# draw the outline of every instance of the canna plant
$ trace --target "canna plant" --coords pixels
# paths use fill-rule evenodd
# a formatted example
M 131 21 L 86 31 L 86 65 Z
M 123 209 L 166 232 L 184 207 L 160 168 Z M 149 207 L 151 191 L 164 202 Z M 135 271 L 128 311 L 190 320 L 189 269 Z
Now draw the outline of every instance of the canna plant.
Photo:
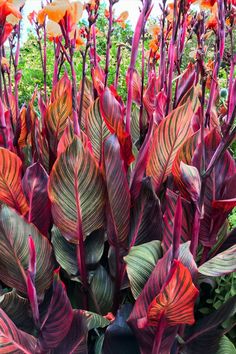
M 110 61 L 114 22 L 124 28 L 128 13 L 115 15 L 114 6 L 119 0 L 109 0 L 109 8 L 105 13 L 108 25 L 104 68 L 101 64 L 97 48 L 99 0 L 91 0 L 83 4 L 77 1 L 63 0 L 46 1 L 39 12 L 30 14 L 29 19 L 37 34 L 44 81 L 42 92 L 36 87 L 29 102 L 19 107 L 18 86 L 23 74 L 18 68 L 20 52 L 20 22 L 24 1 L 2 0 L 0 4 L 0 240 L 0 353 L 131 353 L 153 354 L 184 353 L 236 353 L 229 334 L 235 323 L 236 296 L 230 296 L 215 310 L 204 316 L 201 311 L 204 301 L 206 287 L 216 287 L 215 278 L 220 279 L 236 270 L 235 229 L 228 233 L 227 218 L 236 204 L 236 168 L 234 159 L 229 148 L 236 136 L 235 120 L 236 108 L 235 50 L 234 45 L 236 6 L 234 0 L 175 0 L 173 4 L 161 0 L 158 22 L 146 31 L 153 6 L 152 0 L 143 0 L 140 5 L 140 13 L 133 37 L 130 55 L 130 64 L 126 75 L 127 95 L 123 100 L 119 94 L 120 64 L 122 60 L 122 44 L 118 48 L 114 84 L 110 86 Z M 54 42 L 54 70 L 52 90 L 49 95 L 47 84 L 47 40 Z M 196 49 L 190 64 L 184 66 L 184 57 L 187 45 L 194 37 Z M 228 86 L 222 97 L 219 77 L 223 64 L 227 66 Z M 78 83 L 75 69 L 78 59 L 77 50 L 82 64 L 82 80 Z M 83 12 L 87 12 L 87 26 L 77 27 Z M 141 49 L 141 72 L 135 66 Z M 213 50 L 214 60 L 209 61 L 208 50 Z M 228 59 L 225 43 L 229 43 L 230 55 Z M 149 50 L 145 49 L 148 40 Z

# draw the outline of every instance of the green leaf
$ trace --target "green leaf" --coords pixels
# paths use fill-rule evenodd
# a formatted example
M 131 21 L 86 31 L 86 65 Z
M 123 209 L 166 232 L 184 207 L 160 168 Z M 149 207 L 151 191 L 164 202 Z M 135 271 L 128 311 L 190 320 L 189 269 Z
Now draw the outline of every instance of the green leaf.
M 34 225 L 27 222 L 16 212 L 12 209 L 7 207 L 3 207 L 0 212 L 0 278 L 2 282 L 11 287 L 16 289 L 24 294 L 27 294 L 27 277 L 26 273 L 28 269 L 29 257 L 28 239 L 30 235 L 35 243 L 36 257 L 36 265 L 37 263 L 35 282 L 37 294 L 41 296 L 44 292 L 51 284 L 54 266 L 54 260 L 51 246 L 47 238 L 40 234 L 38 230 Z
M 88 149 L 85 149 L 80 139 L 76 136 L 63 153 L 60 154 L 54 165 L 50 175 L 48 191 L 52 206 L 52 212 L 55 225 L 59 228 L 63 236 L 70 242 L 78 244 L 82 233 L 84 239 L 94 231 L 102 227 L 104 223 L 105 189 L 103 179 L 101 173 L 95 160 Z
M 162 257 L 161 242 L 159 241 L 152 241 L 147 243 L 137 246 L 132 247 L 128 255 L 124 259 L 127 265 L 127 271 L 132 293 L 135 299 L 139 296 L 152 272 L 158 260 Z
M 64 270 L 70 275 L 77 275 L 79 271 L 78 266 L 78 262 L 76 250 L 77 245 L 71 243 L 66 240 L 62 235 L 59 229 L 55 226 L 53 226 L 52 231 L 52 242 L 55 254 L 57 261 Z M 94 267 L 100 260 L 102 256 L 104 248 L 104 230 L 96 230 L 90 235 L 86 238 L 85 242 L 85 258 L 86 256 L 85 262 L 88 267 Z
M 110 323 L 110 321 L 104 317 L 96 313 L 95 313 L 88 311 L 84 311 L 84 314 L 86 318 L 88 330 L 96 329 L 99 328 L 103 328 L 107 327 Z
M 219 346 L 219 348 L 216 354 L 236 354 L 236 349 L 234 345 L 229 339 L 227 336 L 223 336 L 220 341 Z
M 199 267 L 198 271 L 202 274 L 209 276 L 214 276 L 212 277 L 220 276 L 231 273 L 235 271 L 236 271 L 236 264 L 235 260 L 236 254 L 236 244 L 225 251 L 216 255 L 216 256 L 211 259 Z
M 100 313 L 104 314 L 104 315 L 111 311 L 113 300 L 114 290 L 114 286 L 111 278 L 104 267 L 100 265 L 94 272 L 89 272 L 92 276 L 92 278 L 90 282 L 91 296 L 90 303 L 90 309 L 95 312 L 95 311 L 98 312 L 98 308 Z

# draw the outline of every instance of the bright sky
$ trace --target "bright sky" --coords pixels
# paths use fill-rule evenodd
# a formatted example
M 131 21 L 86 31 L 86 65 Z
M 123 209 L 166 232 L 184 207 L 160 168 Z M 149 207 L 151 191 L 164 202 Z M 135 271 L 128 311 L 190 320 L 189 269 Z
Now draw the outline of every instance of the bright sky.
M 119 0 L 119 2 L 114 6 L 115 12 L 118 16 L 121 12 L 126 11 L 130 12 L 129 13 L 129 20 L 133 28 L 134 27 L 135 27 L 138 17 L 139 13 L 139 8 L 141 4 L 141 0 Z M 41 7 L 41 0 L 26 0 L 26 3 L 24 9 L 24 13 L 23 32 L 24 32 L 23 36 L 25 37 L 27 32 L 27 30 L 30 26 L 29 22 L 27 19 L 28 14 L 34 10 L 36 11 L 40 9 Z M 151 16 L 154 17 L 159 13 L 159 6 L 160 0 L 153 0 L 154 6 Z M 104 2 L 108 4 L 109 2 L 108 0 L 104 0 L 100 2 Z

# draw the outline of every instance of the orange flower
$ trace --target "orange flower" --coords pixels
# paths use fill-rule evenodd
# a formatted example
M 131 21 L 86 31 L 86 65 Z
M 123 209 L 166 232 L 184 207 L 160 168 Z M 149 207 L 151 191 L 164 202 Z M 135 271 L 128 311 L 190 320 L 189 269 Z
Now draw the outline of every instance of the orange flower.
M 157 37 L 159 35 L 160 31 L 160 26 L 156 25 L 151 25 L 153 26 L 150 26 L 148 31 L 153 37 Z
M 201 0 L 200 3 L 200 7 L 204 9 L 208 9 L 211 10 L 214 5 L 217 4 L 217 0 Z
M 45 9 L 43 9 L 45 8 L 41 9 L 38 13 L 37 19 L 39 24 L 42 25 L 43 25 L 45 21 L 46 13 Z
M 15 18 L 20 19 L 22 18 L 21 14 L 19 10 L 15 5 L 13 1 L 14 0 L 0 0 L 0 24 L 3 25 L 9 15 L 13 15 Z M 11 23 L 11 21 L 6 21 L 9 23 Z
M 28 15 L 28 19 L 31 24 L 31 25 L 35 22 L 37 14 L 35 11 L 33 11 Z
M 126 26 L 125 22 L 127 19 L 129 15 L 129 14 L 126 10 L 124 13 L 123 11 L 120 15 L 115 21 L 117 23 L 123 28 L 127 27 Z
M 71 2 L 68 0 L 56 0 L 51 3 L 46 6 L 45 6 L 44 10 L 49 19 L 57 23 L 58 23 L 63 19 L 66 14 L 69 16 L 69 24 L 72 29 L 73 25 L 77 24 L 82 15 L 83 11 L 83 5 L 78 1 Z
M 153 53 L 157 52 L 158 48 L 159 48 L 158 43 L 156 39 L 154 39 L 150 41 L 149 46 L 149 48 L 153 51 L 151 52 L 155 52 Z
M 206 24 L 206 28 L 209 29 L 216 30 L 218 25 L 218 23 L 217 19 L 215 15 L 211 15 Z

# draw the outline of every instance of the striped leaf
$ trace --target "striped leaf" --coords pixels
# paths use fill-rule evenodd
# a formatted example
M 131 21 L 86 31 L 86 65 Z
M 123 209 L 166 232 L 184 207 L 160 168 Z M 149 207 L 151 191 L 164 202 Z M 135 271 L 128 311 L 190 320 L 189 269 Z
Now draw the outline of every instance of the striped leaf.
M 235 187 L 236 175 L 236 171 L 235 162 L 229 152 L 225 151 L 217 162 L 211 174 L 206 180 L 204 199 L 204 211 L 203 218 L 201 219 L 199 239 L 202 245 L 211 248 L 216 242 L 216 237 L 219 231 L 227 217 L 230 210 L 224 211 L 225 210 L 214 209 L 212 201 L 228 200 L 226 199 L 236 198 L 236 191 Z M 212 129 L 205 137 L 205 158 L 206 166 L 208 166 L 217 148 L 221 141 L 221 136 L 217 129 Z M 192 165 L 196 167 L 200 173 L 201 167 L 202 146 L 199 144 L 195 151 L 192 161 Z
M 40 162 L 47 172 L 49 171 L 49 148 L 47 138 L 46 140 L 42 131 L 41 132 L 40 122 L 38 118 L 36 118 L 34 123 L 33 130 L 33 134 L 32 132 L 35 148 L 35 153 L 36 157 L 38 160 Z
M 82 115 L 80 124 L 81 126 L 81 128 L 84 132 L 86 129 L 86 118 L 89 107 L 93 104 L 94 101 L 93 86 L 92 82 L 86 77 L 85 82 L 83 99 L 82 106 Z M 78 96 L 78 105 L 80 105 L 80 91 L 82 83 L 81 81 Z
M 67 95 L 71 95 L 72 87 L 72 86 L 67 73 L 65 71 L 65 73 L 62 77 L 57 83 L 57 84 L 53 86 L 51 94 L 50 101 L 53 102 L 63 95 L 65 93 L 67 93 Z
M 36 338 L 35 338 L 29 334 L 19 330 L 1 308 L 0 311 L 0 353 L 4 354 L 5 353 L 11 354 L 12 353 L 21 353 L 30 354 L 35 352 L 36 342 Z
M 199 198 L 200 198 L 201 186 L 201 180 L 200 175 L 197 168 L 193 166 L 188 165 L 181 161 L 180 166 L 181 173 L 181 177 L 186 189 L 188 192 L 190 198 L 194 203 L 198 204 Z
M 28 208 L 27 200 L 24 195 L 22 190 L 21 179 L 21 171 L 22 163 L 19 157 L 13 153 L 6 149 L 0 147 L 0 203 L 4 203 L 15 209 L 23 215 L 27 214 Z
M 59 155 L 52 169 L 49 180 L 48 191 L 52 206 L 52 211 L 54 222 L 68 242 L 79 243 L 79 236 L 82 231 L 84 239 L 94 231 L 102 227 L 104 223 L 104 210 L 105 200 L 103 179 L 95 160 L 88 150 L 84 148 L 80 139 L 76 136 L 71 144 L 67 147 L 65 151 Z
M 114 286 L 111 278 L 104 267 L 100 265 L 99 265 L 97 269 L 95 271 L 91 272 L 90 273 L 91 276 L 90 287 L 92 294 L 93 299 L 89 299 L 89 309 L 94 312 L 98 312 L 97 311 L 97 306 L 100 311 L 101 314 L 105 315 L 112 310 L 113 299 L 114 293 Z M 94 305 L 94 298 L 96 302 L 96 306 Z
M 173 162 L 179 149 L 192 133 L 191 127 L 190 125 L 193 114 L 190 101 L 187 101 L 185 104 L 177 108 L 170 113 L 160 124 L 155 131 L 150 149 L 146 172 L 148 176 L 151 176 L 154 184 L 155 190 L 159 191 L 162 184 L 166 179 L 171 172 Z
M 200 354 L 205 353 L 207 347 L 207 353 L 212 354 L 216 354 L 219 347 L 220 341 L 225 331 L 222 325 L 224 321 L 229 320 L 235 316 L 236 310 L 236 296 L 232 296 L 222 305 L 218 309 L 207 316 L 198 320 L 193 326 L 186 328 L 183 338 L 184 343 L 183 344 L 182 349 L 184 353 L 193 354 Z M 227 351 L 223 353 L 228 354 Z
M 67 296 L 64 284 L 62 282 L 59 278 L 58 271 L 55 271 L 54 275 L 53 286 L 53 291 L 49 306 L 43 320 L 41 325 L 38 339 L 37 348 L 42 352 L 48 351 L 57 347 L 59 344 L 69 332 L 73 319 L 73 311 L 68 297 Z
M 149 241 L 161 239 L 162 231 L 162 213 L 159 199 L 153 190 L 150 178 L 145 178 L 142 183 L 141 191 L 138 198 L 135 202 L 131 211 L 131 225 L 129 239 L 129 244 L 137 246 L 137 245 L 149 242 Z
M 27 138 L 28 134 L 26 118 L 26 107 L 23 107 L 21 110 L 19 117 L 20 127 L 19 126 L 20 130 L 18 141 L 18 144 L 21 149 L 27 145 Z
M 190 272 L 180 261 L 174 260 L 172 268 L 170 272 L 172 276 L 168 279 L 164 288 L 152 302 L 149 306 L 147 314 L 147 325 L 152 326 L 157 326 L 162 316 L 164 316 L 165 320 L 169 326 L 173 326 L 181 324 L 187 324 L 191 325 L 195 322 L 194 315 L 194 305 L 199 292 L 193 283 L 192 278 Z
M 140 295 L 137 299 L 130 316 L 128 322 L 135 334 L 139 343 L 140 352 L 144 354 L 148 353 L 152 353 L 152 348 L 156 333 L 156 327 L 148 326 L 150 327 L 139 328 L 139 319 L 142 319 L 146 317 L 149 306 L 153 300 L 160 292 L 168 277 L 171 268 L 171 264 L 173 256 L 172 252 L 172 248 L 171 246 L 167 253 L 160 259 L 158 261 L 153 270 Z M 189 243 L 185 243 L 180 246 L 180 252 L 179 259 L 184 266 L 188 268 L 193 279 L 197 273 L 197 268 L 189 248 Z M 176 336 L 176 328 L 173 328 L 173 332 L 169 333 L 164 333 L 161 349 L 166 346 L 169 348 L 162 352 L 164 353 L 169 352 L 172 346 Z M 166 343 L 166 338 L 168 335 L 168 343 Z
M 73 124 L 71 120 L 69 118 L 67 124 L 67 125 L 59 141 L 57 148 L 57 156 L 58 156 L 63 152 L 65 151 L 68 146 L 69 145 L 71 144 L 73 140 L 75 135 L 74 132 Z
M 164 253 L 168 251 L 170 247 L 173 243 L 174 229 L 174 219 L 176 207 L 177 203 L 178 195 L 171 190 L 167 189 L 165 198 L 166 202 L 166 207 L 165 212 L 163 218 L 163 232 L 162 245 Z M 190 203 L 184 199 L 182 199 L 183 214 L 182 215 L 182 223 L 181 242 L 183 243 L 191 239 L 192 226 L 194 211 Z
M 128 183 L 126 173 L 124 167 L 124 163 L 121 157 L 120 146 L 117 138 L 115 135 L 111 135 L 108 139 L 105 140 L 104 147 L 104 155 L 105 175 L 107 187 L 108 197 L 112 222 L 114 229 L 114 235 L 108 235 L 110 241 L 112 245 L 117 246 L 117 243 L 123 247 L 127 247 L 127 240 L 129 231 L 130 211 L 130 195 Z
M 52 242 L 56 259 L 62 268 L 70 275 L 77 275 L 79 271 L 78 267 L 77 250 L 77 246 L 69 242 L 63 237 L 58 228 L 54 226 L 52 229 Z M 104 230 L 97 230 L 90 234 L 86 239 L 84 243 L 85 251 L 85 262 L 88 268 L 93 269 L 95 265 L 99 262 L 103 254 L 104 248 Z
M 88 330 L 90 330 L 99 328 L 103 328 L 107 327 L 110 323 L 110 321 L 104 316 L 99 315 L 96 313 L 95 313 L 88 311 L 84 311 L 84 313 L 83 313 L 86 319 Z
M 103 146 L 104 141 L 107 136 L 110 135 L 110 132 L 101 116 L 99 98 L 97 98 L 94 102 L 89 108 L 87 113 L 86 124 L 86 133 L 92 145 L 93 153 L 95 157 L 99 164 L 101 164 L 102 160 L 102 156 Z
M 177 106 L 186 93 L 193 87 L 195 81 L 196 75 L 196 71 L 195 66 L 194 64 L 190 62 L 178 81 L 177 91 L 176 96 L 176 106 Z
M 130 283 L 131 290 L 133 295 L 135 299 L 137 299 L 145 285 L 153 270 L 158 260 L 162 255 L 161 245 L 160 241 L 150 241 L 152 242 L 145 243 L 141 245 L 132 247 L 128 255 L 124 257 L 125 262 L 127 265 L 127 272 Z
M 199 142 L 200 134 L 199 130 L 198 131 L 188 138 L 178 151 L 174 160 L 172 167 L 172 173 L 174 177 L 174 180 L 183 197 L 188 198 L 189 198 L 188 191 L 181 177 L 180 163 L 182 162 L 188 165 L 191 165 L 192 158 L 195 150 Z
M 46 116 L 46 123 L 49 139 L 50 147 L 54 154 L 56 154 L 57 148 L 58 143 L 60 139 L 67 124 L 67 120 L 70 116 L 72 111 L 72 100 L 70 95 L 66 91 L 62 96 L 58 97 L 55 101 L 48 106 Z
M 42 234 L 47 235 L 51 219 L 50 204 L 47 191 L 48 175 L 45 170 L 39 162 L 37 162 L 31 166 L 27 168 L 26 172 L 22 181 L 23 190 L 29 205 L 28 221 L 35 224 Z
M 28 239 L 30 235 L 35 243 L 36 257 L 36 263 L 37 265 L 35 282 L 38 295 L 42 295 L 46 289 L 50 286 L 52 280 L 52 276 L 54 265 L 54 261 L 52 253 L 52 249 L 46 237 L 40 234 L 38 230 L 34 225 L 27 222 L 18 214 L 14 210 L 7 207 L 3 207 L 0 212 L 0 279 L 7 285 L 18 290 L 24 294 L 27 294 L 27 272 L 29 261 L 29 254 Z
M 219 348 L 216 354 L 236 354 L 236 349 L 234 345 L 227 336 L 223 336 L 220 341 L 219 344 Z
M 12 290 L 12 291 L 5 293 L 4 294 L 0 296 L 0 307 L 6 314 L 14 323 L 18 328 L 29 333 L 32 333 L 34 328 L 33 320 L 32 316 L 30 312 L 30 305 L 28 299 L 25 298 L 19 295 L 16 290 Z
M 236 244 L 223 252 L 218 254 L 214 257 L 199 267 L 198 271 L 202 274 L 215 277 L 225 275 L 236 271 L 236 264 L 235 260 L 236 256 Z
M 63 354 L 67 353 L 72 354 L 86 354 L 88 353 L 87 348 L 87 340 L 88 330 L 86 322 L 84 316 L 80 310 L 74 310 L 73 313 L 73 319 L 68 333 L 56 348 L 56 349 L 52 350 L 52 354 Z

